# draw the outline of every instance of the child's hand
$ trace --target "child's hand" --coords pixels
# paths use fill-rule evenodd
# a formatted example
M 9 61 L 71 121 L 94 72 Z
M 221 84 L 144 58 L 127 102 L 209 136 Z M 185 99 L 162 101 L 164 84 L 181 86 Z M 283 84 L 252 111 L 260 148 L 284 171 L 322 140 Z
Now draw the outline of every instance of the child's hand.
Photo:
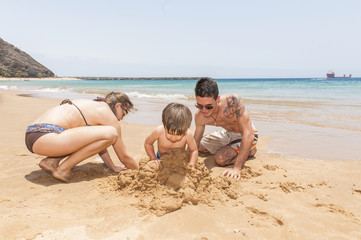
M 196 163 L 188 163 L 188 164 L 192 169 L 196 169 Z
M 148 163 L 149 167 L 153 169 L 154 170 L 158 170 L 162 167 L 162 163 L 160 159 L 153 159 L 152 161 L 151 159 Z
M 152 159 L 154 160 L 150 160 L 148 163 L 152 164 L 153 163 L 160 164 L 161 162 L 161 160 L 159 159 Z

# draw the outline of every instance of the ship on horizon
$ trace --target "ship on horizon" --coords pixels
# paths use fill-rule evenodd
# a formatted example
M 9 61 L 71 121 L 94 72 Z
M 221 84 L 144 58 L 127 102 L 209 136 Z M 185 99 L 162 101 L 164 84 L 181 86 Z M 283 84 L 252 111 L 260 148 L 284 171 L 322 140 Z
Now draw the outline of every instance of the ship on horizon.
M 334 72 L 332 71 L 330 71 L 326 74 L 327 78 L 351 78 L 352 75 L 350 73 L 349 76 L 345 76 L 347 75 L 345 74 L 342 76 L 338 76 L 336 77 Z

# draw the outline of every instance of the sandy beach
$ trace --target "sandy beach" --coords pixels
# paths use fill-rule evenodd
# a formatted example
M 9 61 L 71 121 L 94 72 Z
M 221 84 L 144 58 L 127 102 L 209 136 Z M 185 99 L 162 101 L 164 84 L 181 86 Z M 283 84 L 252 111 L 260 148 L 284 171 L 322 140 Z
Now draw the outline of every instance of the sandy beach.
M 188 239 L 361 239 L 361 162 L 353 159 L 341 161 L 332 161 L 327 159 L 311 160 L 285 157 L 267 152 L 267 145 L 273 138 L 260 138 L 256 158 L 247 161 L 240 181 L 221 179 L 220 175 L 225 169 L 215 166 L 212 155 L 200 155 L 199 161 L 200 171 L 193 179 L 198 180 L 200 188 L 184 184 L 180 189 L 183 195 L 173 189 L 169 190 L 159 189 L 154 184 L 142 189 L 136 187 L 129 182 L 121 190 L 119 183 L 126 173 L 116 174 L 111 172 L 94 156 L 74 167 L 70 183 L 66 184 L 55 180 L 38 166 L 42 157 L 28 152 L 24 142 L 25 129 L 38 116 L 50 107 L 59 104 L 60 100 L 19 96 L 14 92 L 0 90 L 0 146 L 0 239 Z M 143 145 L 145 137 L 155 127 L 128 123 L 121 121 L 123 138 L 128 151 L 140 162 L 147 160 Z M 145 183 L 137 173 L 128 173 L 129 178 L 141 184 Z M 173 185 L 178 185 L 180 180 L 174 177 Z M 114 153 L 110 151 L 112 158 L 116 160 Z M 186 170 L 183 176 L 188 176 Z

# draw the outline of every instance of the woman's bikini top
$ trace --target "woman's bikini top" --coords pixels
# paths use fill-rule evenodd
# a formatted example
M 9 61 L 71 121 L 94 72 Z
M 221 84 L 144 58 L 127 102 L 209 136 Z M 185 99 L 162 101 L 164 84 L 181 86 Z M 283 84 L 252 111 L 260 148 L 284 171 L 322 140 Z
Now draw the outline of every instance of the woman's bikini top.
M 72 102 L 70 99 L 66 99 L 62 101 L 60 105 L 67 104 L 68 104 L 72 105 L 76 107 L 80 113 L 87 127 L 88 126 L 92 126 L 88 124 L 84 116 L 79 108 L 73 103 Z

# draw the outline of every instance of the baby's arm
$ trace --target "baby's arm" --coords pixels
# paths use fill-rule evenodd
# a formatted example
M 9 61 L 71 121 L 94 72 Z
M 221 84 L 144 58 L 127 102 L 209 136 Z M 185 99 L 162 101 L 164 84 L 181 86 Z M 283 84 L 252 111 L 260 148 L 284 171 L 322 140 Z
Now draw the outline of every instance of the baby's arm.
M 154 146 L 154 142 L 159 139 L 160 134 L 159 127 L 161 126 L 159 126 L 151 132 L 146 138 L 144 144 L 145 150 L 147 154 L 150 158 L 150 160 L 157 160 L 157 158 L 155 154 Z M 161 127 L 163 127 L 162 125 Z
M 187 135 L 187 139 L 188 151 L 190 155 L 190 159 L 189 164 L 194 168 L 196 168 L 196 166 L 198 158 L 198 151 L 196 143 L 194 138 L 190 130 L 188 128 Z

